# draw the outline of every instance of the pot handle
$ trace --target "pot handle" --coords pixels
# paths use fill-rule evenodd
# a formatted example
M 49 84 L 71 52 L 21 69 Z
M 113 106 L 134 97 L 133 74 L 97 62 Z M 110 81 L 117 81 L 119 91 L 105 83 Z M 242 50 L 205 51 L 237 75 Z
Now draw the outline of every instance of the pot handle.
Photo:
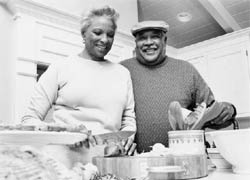
M 233 127 L 233 129 L 236 129 L 234 130 L 239 129 L 239 125 L 238 121 L 235 117 L 229 120 L 232 121 Z

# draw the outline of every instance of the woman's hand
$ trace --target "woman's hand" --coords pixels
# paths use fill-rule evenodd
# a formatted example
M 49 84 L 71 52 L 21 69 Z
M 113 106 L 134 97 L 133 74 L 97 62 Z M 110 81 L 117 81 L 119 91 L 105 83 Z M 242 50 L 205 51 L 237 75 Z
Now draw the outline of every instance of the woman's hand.
M 133 154 L 135 152 L 136 148 L 136 143 L 134 143 L 134 136 L 136 135 L 131 135 L 133 136 L 130 136 L 127 140 L 122 142 L 123 147 L 124 145 L 125 154 L 129 155 L 129 156 Z
M 80 125 L 80 126 L 74 128 L 76 131 L 76 128 L 79 133 L 83 133 L 87 135 L 87 138 L 84 140 L 68 146 L 71 148 L 83 148 L 81 147 L 90 148 L 92 146 L 94 146 L 98 144 L 98 139 L 97 139 L 92 135 L 91 131 L 87 130 L 87 129 L 84 125 Z

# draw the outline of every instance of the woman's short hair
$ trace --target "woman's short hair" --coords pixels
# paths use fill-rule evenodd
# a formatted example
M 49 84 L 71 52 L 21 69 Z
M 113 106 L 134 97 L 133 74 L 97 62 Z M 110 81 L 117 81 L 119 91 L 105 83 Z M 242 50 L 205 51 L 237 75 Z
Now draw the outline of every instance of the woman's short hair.
M 115 30 L 116 30 L 117 26 L 117 23 L 116 23 L 119 16 L 119 14 L 115 9 L 108 6 L 106 6 L 99 8 L 90 10 L 89 12 L 82 16 L 81 23 L 81 34 L 83 35 L 91 24 L 94 17 L 100 17 L 105 16 L 111 20 L 113 22 Z

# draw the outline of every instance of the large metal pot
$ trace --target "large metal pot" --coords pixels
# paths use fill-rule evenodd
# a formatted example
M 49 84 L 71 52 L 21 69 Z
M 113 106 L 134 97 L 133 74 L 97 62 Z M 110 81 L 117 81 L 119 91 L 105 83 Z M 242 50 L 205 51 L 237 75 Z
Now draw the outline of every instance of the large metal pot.
M 144 178 L 148 176 L 152 175 L 152 168 L 159 167 L 166 167 L 170 168 L 174 166 L 179 166 L 179 169 L 182 169 L 182 171 L 165 173 L 164 179 L 189 179 L 203 177 L 208 175 L 207 166 L 207 157 L 204 153 L 204 155 L 172 155 L 161 157 L 150 157 L 136 156 L 114 157 L 94 157 L 93 162 L 98 168 L 99 172 L 103 175 L 110 173 L 115 175 L 124 179 L 129 178 L 134 178 L 138 179 L 140 178 Z

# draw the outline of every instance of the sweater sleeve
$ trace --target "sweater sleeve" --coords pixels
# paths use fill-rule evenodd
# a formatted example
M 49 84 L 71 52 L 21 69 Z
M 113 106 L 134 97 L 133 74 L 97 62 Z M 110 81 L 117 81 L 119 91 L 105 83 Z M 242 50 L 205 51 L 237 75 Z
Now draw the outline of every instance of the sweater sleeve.
M 57 97 L 58 87 L 58 73 L 57 69 L 55 65 L 50 65 L 46 72 L 41 76 L 38 82 L 35 86 L 34 91 L 29 102 L 27 109 L 24 116 L 23 115 L 22 122 L 25 123 L 38 123 L 41 121 L 43 121 L 49 110 L 51 108 Z
M 136 131 L 136 127 L 135 112 L 134 107 L 135 109 L 135 104 L 133 91 L 132 82 L 130 75 L 129 73 L 128 83 L 127 81 L 128 88 L 127 93 L 127 102 L 126 102 L 122 117 L 121 131 L 122 130 Z

